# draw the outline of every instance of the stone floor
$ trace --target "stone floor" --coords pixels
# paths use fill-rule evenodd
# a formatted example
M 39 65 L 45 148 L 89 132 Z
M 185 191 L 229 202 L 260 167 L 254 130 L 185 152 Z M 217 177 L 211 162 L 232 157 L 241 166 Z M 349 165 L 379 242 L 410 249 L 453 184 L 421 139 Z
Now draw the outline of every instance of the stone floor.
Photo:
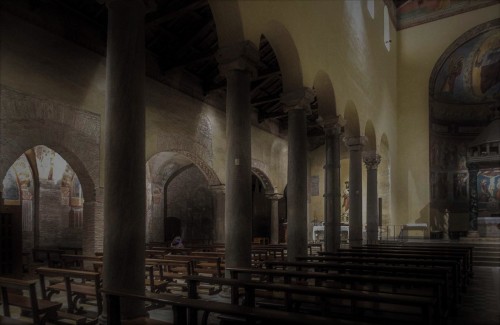
M 470 284 L 466 293 L 464 293 L 462 304 L 459 307 L 457 315 L 449 318 L 447 325 L 500 325 L 500 267 L 478 267 L 473 268 L 475 275 Z M 172 321 L 172 315 L 171 308 L 167 308 L 150 311 L 150 318 Z M 30 321 L 30 319 L 25 317 L 20 316 L 19 310 L 15 308 L 11 308 L 12 317 Z M 212 295 L 205 298 L 221 301 L 228 299 L 217 295 Z M 216 316 L 212 315 L 209 319 L 209 324 L 217 324 L 218 320 Z M 91 305 L 83 305 L 88 310 L 95 311 L 95 306 Z M 64 303 L 64 295 L 59 295 L 56 299 Z

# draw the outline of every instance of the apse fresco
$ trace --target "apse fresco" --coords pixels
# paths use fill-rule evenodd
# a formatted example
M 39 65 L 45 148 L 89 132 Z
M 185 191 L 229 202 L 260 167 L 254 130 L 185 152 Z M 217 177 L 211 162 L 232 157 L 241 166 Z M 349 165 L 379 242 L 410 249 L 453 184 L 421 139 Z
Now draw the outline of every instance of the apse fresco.
M 475 0 L 471 1 L 457 0 L 395 0 L 399 29 L 405 28 L 422 24 L 428 22 L 476 9 L 498 3 L 498 0 Z
M 500 99 L 500 27 L 481 34 L 468 41 L 459 47 L 445 60 L 438 73 L 434 87 L 434 99 L 443 102 L 470 104 L 499 101 Z

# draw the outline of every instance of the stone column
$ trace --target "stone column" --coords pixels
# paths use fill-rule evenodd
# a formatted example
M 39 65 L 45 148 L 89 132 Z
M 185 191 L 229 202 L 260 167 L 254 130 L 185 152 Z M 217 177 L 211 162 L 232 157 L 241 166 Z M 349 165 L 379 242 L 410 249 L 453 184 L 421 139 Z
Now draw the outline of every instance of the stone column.
M 361 164 L 362 158 L 362 149 L 367 140 L 365 136 L 359 136 L 355 137 L 347 137 L 343 139 L 349 151 L 349 198 L 350 202 L 349 207 L 349 243 L 351 247 L 362 246 L 362 234 L 363 230 L 362 219 L 362 168 Z
M 478 203 L 477 178 L 479 172 L 479 168 L 478 164 L 474 163 L 468 163 L 467 165 L 469 177 L 469 232 L 468 237 L 477 237 L 477 233 Z
M 340 140 L 345 122 L 340 116 L 333 119 L 324 121 L 323 126 L 325 133 L 325 182 L 324 207 L 325 229 L 325 249 L 329 252 L 336 252 L 340 247 L 341 204 L 340 200 L 341 196 L 340 185 Z
M 145 6 L 142 0 L 107 0 L 108 22 L 106 70 L 105 145 L 105 171 L 104 188 L 105 192 L 104 213 L 104 252 L 103 287 L 108 290 L 126 291 L 144 295 L 145 249 L 145 119 L 144 94 L 145 62 L 144 26 Z M 129 319 L 146 315 L 144 301 L 121 299 L 121 311 L 123 319 Z
M 282 194 L 276 193 L 266 195 L 271 201 L 271 244 L 278 244 L 279 242 L 279 217 L 278 202 L 283 196 Z
M 367 169 L 367 204 L 366 208 L 367 224 L 367 244 L 378 244 L 378 230 L 379 226 L 378 205 L 378 193 L 377 189 L 378 185 L 377 176 L 377 169 L 379 164 L 381 160 L 381 156 L 373 152 L 366 153 L 363 159 Z
M 251 123 L 250 84 L 251 80 L 256 74 L 255 66 L 259 59 L 259 54 L 257 48 L 249 42 L 243 42 L 231 47 L 221 48 L 217 55 L 220 70 L 227 78 L 226 113 L 226 136 L 227 142 L 225 220 L 225 242 L 226 246 L 225 257 L 227 267 L 251 267 L 252 215 L 251 170 Z
M 281 102 L 285 105 L 285 109 L 288 113 L 288 171 L 287 176 L 288 180 L 287 191 L 287 228 L 288 232 L 287 253 L 289 261 L 295 261 L 296 256 L 303 256 L 307 255 L 307 161 L 307 139 L 306 116 L 310 111 L 310 104 L 314 98 L 314 94 L 312 90 L 308 88 L 303 88 L 296 91 L 282 95 Z
M 212 191 L 214 199 L 215 217 L 215 233 L 213 238 L 216 243 L 225 243 L 225 228 L 224 230 L 225 222 L 225 184 L 220 185 L 214 185 L 210 187 Z

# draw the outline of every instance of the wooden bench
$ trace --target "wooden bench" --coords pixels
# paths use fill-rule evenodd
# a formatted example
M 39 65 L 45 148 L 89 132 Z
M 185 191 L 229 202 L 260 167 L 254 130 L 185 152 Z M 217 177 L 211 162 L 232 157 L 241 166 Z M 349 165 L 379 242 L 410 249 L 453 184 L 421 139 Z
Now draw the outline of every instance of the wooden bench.
M 403 252 L 407 251 L 414 252 L 427 252 L 437 254 L 443 254 L 459 256 L 463 256 L 465 260 L 467 267 L 469 276 L 473 278 L 473 250 L 474 246 L 470 245 L 451 246 L 447 245 L 423 246 L 425 245 L 412 245 L 408 244 L 404 245 L 397 245 L 382 244 L 378 245 L 367 245 L 359 247 L 354 247 L 350 249 L 357 250 L 387 250 L 399 252 Z
M 44 324 L 49 319 L 54 320 L 58 318 L 57 312 L 61 308 L 62 304 L 57 302 L 53 302 L 43 299 L 38 299 L 36 292 L 36 280 L 32 280 L 28 281 L 1 277 L 0 280 L 0 285 L 4 316 L 10 317 L 10 306 L 15 306 L 29 312 L 32 316 L 34 324 Z M 24 290 L 28 290 L 28 296 L 24 296 L 22 292 Z
M 459 304 L 458 298 L 456 295 L 457 290 L 454 288 L 459 284 L 453 283 L 451 274 L 453 269 L 447 267 L 420 267 L 410 266 L 374 264 L 350 263 L 322 262 L 309 262 L 299 261 L 295 262 L 279 261 L 267 261 L 265 265 L 267 269 L 285 269 L 291 267 L 301 270 L 312 270 L 322 272 L 334 272 L 346 274 L 383 275 L 391 276 L 433 279 L 444 282 L 443 295 L 447 301 L 450 301 L 451 311 L 455 313 Z
M 33 323 L 31 323 L 20 320 L 0 315 L 0 324 L 5 325 L 28 325 Z
M 65 251 L 60 249 L 52 248 L 44 248 L 38 247 L 38 248 L 32 248 L 33 260 L 34 263 L 44 264 L 50 267 L 56 267 L 62 265 L 61 259 L 61 255 L 65 253 Z
M 120 298 L 132 298 L 157 304 L 162 304 L 171 306 L 174 314 L 173 320 L 173 324 L 183 324 L 196 325 L 198 321 L 197 311 L 205 311 L 202 320 L 202 325 L 207 323 L 209 313 L 215 313 L 234 316 L 244 320 L 249 324 L 252 324 L 259 320 L 263 320 L 269 322 L 264 324 L 278 323 L 281 324 L 302 324 L 331 325 L 333 320 L 335 324 L 357 324 L 353 322 L 339 321 L 325 317 L 287 312 L 276 310 L 269 310 L 261 308 L 235 305 L 222 302 L 210 301 L 182 297 L 170 294 L 156 294 L 148 292 L 144 294 L 137 294 L 121 291 L 102 290 L 106 296 L 107 314 L 108 325 L 115 325 L 126 324 L 121 320 L 120 307 Z M 165 322 L 161 324 L 170 324 Z
M 91 262 L 91 263 L 95 262 L 102 261 L 102 256 L 81 255 L 67 254 L 63 254 L 60 256 L 62 263 L 62 267 L 67 269 L 72 268 L 83 270 L 85 266 L 85 262 Z
M 402 307 L 416 308 L 420 311 L 416 314 L 407 310 L 409 314 L 406 322 L 415 320 L 415 316 L 422 317 L 416 322 L 430 324 L 435 320 L 440 321 L 444 318 L 440 311 L 438 297 L 395 293 L 388 293 L 362 290 L 344 289 L 316 286 L 320 282 L 336 279 L 327 273 L 267 270 L 251 268 L 228 268 L 232 279 L 236 280 L 240 274 L 263 275 L 274 277 L 283 277 L 285 283 L 271 283 L 240 281 L 246 292 L 245 299 L 250 299 L 254 302 L 256 289 L 261 289 L 269 291 L 284 291 L 284 308 L 291 311 L 294 301 L 291 294 L 298 294 L 310 296 L 306 301 L 322 305 L 322 314 L 332 314 L 336 317 L 347 317 L 352 320 L 367 321 L 371 318 L 364 313 L 359 319 L 356 314 L 368 310 L 375 310 L 378 315 L 369 322 L 381 322 L 385 324 L 389 322 L 402 322 L 401 318 L 393 318 L 402 312 Z M 349 302 L 346 315 L 346 310 L 334 312 L 335 307 L 342 307 L 341 303 Z M 304 280 L 313 279 L 313 285 L 304 285 Z M 300 280 L 300 285 L 292 284 L 292 279 Z M 334 302 L 327 300 L 336 298 L 342 300 Z M 362 303 L 372 303 L 363 307 Z M 192 279 L 197 282 L 203 279 Z M 213 281 L 211 279 L 202 281 Z M 385 311 L 385 316 L 381 313 Z M 231 296 L 234 297 L 234 291 Z
M 461 290 L 466 284 L 464 272 L 461 272 L 461 266 L 459 262 L 453 261 L 430 259 L 406 258 L 403 257 L 397 258 L 376 257 L 372 256 L 367 257 L 359 256 L 304 256 L 302 257 L 297 257 L 297 261 L 312 261 L 325 262 L 350 263 L 380 265 L 396 265 L 433 268 L 440 267 L 446 267 L 451 268 L 452 280 L 454 293 L 460 303 L 461 300 Z
M 193 274 L 193 268 L 191 260 L 173 259 L 154 259 L 146 258 L 146 267 L 148 271 L 148 280 L 151 292 L 162 292 L 174 290 L 187 291 L 187 285 L 181 281 L 184 276 Z M 171 255 L 175 257 L 179 255 Z
M 103 309 L 102 304 L 102 297 L 100 293 L 101 283 L 100 274 L 96 272 L 82 271 L 80 270 L 42 267 L 36 269 L 36 272 L 39 276 L 42 295 L 43 299 L 50 300 L 53 295 L 62 292 L 66 292 L 66 298 L 69 313 L 75 313 L 83 310 L 77 308 L 78 301 L 86 300 L 90 297 L 96 300 L 97 310 L 98 308 L 97 316 L 101 314 Z M 47 281 L 46 277 L 56 277 L 60 278 L 60 282 L 47 285 Z M 82 281 L 78 283 L 73 280 L 79 279 Z

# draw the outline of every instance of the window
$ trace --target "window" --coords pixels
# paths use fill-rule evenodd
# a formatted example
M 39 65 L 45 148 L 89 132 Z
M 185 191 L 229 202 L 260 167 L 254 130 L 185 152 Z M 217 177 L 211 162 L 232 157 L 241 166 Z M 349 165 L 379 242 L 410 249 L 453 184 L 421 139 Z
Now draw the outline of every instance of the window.
M 384 6 L 384 42 L 388 52 L 389 50 L 390 52 L 391 45 L 390 28 L 390 20 L 387 6 Z
M 368 12 L 369 12 L 371 17 L 374 19 L 375 17 L 375 7 L 374 0 L 367 0 L 367 6 Z

